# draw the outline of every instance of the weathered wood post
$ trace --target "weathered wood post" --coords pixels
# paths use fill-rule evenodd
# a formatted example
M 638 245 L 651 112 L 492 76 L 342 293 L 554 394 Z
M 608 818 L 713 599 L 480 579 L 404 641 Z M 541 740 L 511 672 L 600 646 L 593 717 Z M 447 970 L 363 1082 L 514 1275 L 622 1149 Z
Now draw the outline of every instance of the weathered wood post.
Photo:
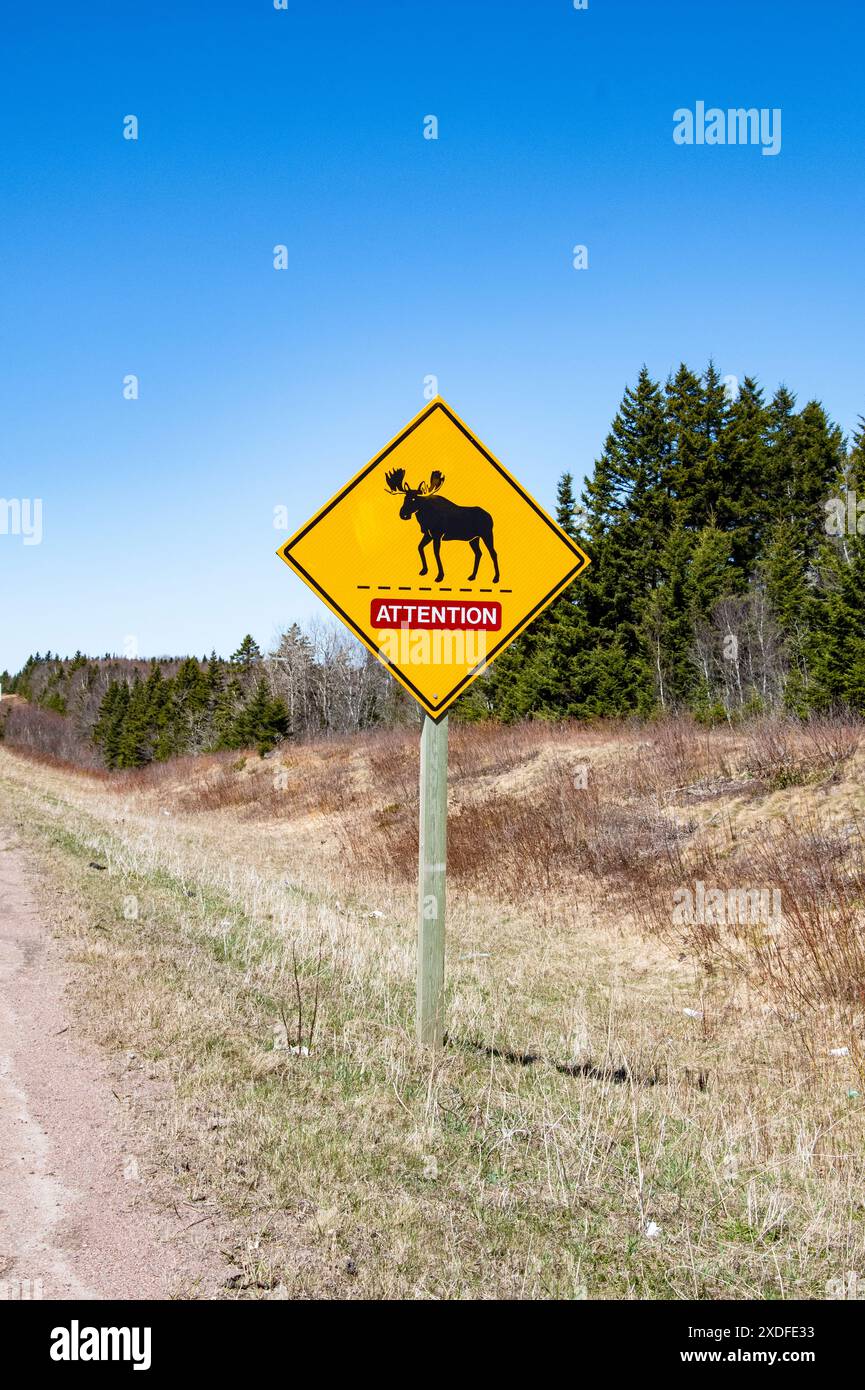
M 421 736 L 420 763 L 417 1002 L 417 1038 L 420 1045 L 438 1048 L 444 1043 L 444 1001 L 448 727 L 447 716 L 437 723 L 424 713 Z

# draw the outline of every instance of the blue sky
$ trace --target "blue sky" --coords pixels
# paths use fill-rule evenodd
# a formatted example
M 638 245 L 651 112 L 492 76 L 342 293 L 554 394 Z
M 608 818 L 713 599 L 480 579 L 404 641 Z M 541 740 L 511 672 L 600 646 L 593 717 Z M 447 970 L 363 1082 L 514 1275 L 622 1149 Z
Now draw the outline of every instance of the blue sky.
M 43 543 L 0 533 L 0 666 L 15 670 L 32 650 L 120 652 L 132 636 L 141 655 L 232 650 L 248 629 L 265 644 L 280 626 L 325 612 L 275 555 L 275 548 L 422 407 L 424 376 L 436 374 L 442 394 L 542 503 L 551 507 L 559 474 L 591 470 L 620 397 L 644 360 L 662 378 L 681 361 L 788 385 L 803 400 L 817 396 L 848 433 L 865 407 L 862 361 L 865 118 L 858 88 L 865 19 L 857 2 L 594 0 L 581 12 L 568 0 L 291 0 L 282 12 L 269 1 L 15 6 L 4 19 L 4 79 L 0 89 L 3 432 L 0 438 L 0 498 L 42 498 Z M 782 108 L 782 150 L 773 158 L 753 146 L 679 147 L 672 140 L 674 110 L 696 104 Z M 123 376 L 139 376 L 139 400 L 123 400 Z M 589 269 L 572 268 L 574 244 L 589 247 Z M 139 140 L 122 139 L 125 115 L 138 115 Z M 288 246 L 288 270 L 273 270 L 273 246 Z M 439 140 L 423 139 L 423 117 L 438 116 Z M 288 508 L 288 531 L 272 526 L 278 505 Z

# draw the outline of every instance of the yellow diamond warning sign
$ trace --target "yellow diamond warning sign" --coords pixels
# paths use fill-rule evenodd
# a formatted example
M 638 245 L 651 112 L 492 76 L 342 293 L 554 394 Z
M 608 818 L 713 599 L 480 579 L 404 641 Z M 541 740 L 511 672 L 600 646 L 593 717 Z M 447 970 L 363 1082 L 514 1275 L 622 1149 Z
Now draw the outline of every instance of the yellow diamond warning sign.
M 577 544 L 545 513 L 443 400 L 436 398 L 277 552 L 436 720 L 508 644 L 587 568 L 590 560 Z

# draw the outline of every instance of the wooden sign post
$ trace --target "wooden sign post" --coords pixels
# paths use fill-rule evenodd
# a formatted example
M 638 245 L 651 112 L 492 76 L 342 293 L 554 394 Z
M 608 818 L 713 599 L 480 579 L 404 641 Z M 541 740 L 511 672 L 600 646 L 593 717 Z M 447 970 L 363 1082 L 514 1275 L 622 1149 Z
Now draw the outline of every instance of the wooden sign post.
M 421 1045 L 439 1047 L 444 1039 L 444 967 L 448 709 L 530 623 L 588 567 L 589 557 L 539 506 L 443 400 L 437 397 L 276 552 L 405 688 L 424 710 L 421 744 L 417 1004 L 417 1035 Z
M 444 1036 L 444 993 L 446 881 L 448 721 L 447 716 L 437 723 L 424 714 L 420 746 L 420 781 L 418 907 L 417 1032 L 418 1041 L 422 1046 L 441 1047 Z

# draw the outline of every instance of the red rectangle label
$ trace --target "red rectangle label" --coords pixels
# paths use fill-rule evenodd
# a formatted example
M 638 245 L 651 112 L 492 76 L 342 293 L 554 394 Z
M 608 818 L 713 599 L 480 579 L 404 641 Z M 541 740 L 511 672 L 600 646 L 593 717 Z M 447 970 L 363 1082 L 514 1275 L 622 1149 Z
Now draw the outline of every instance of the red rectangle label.
M 438 597 L 430 600 L 409 598 L 376 598 L 371 601 L 370 621 L 374 629 L 398 630 L 404 628 L 412 630 L 468 630 L 497 631 L 501 629 L 501 605 L 498 601 L 470 600 L 466 602 Z

